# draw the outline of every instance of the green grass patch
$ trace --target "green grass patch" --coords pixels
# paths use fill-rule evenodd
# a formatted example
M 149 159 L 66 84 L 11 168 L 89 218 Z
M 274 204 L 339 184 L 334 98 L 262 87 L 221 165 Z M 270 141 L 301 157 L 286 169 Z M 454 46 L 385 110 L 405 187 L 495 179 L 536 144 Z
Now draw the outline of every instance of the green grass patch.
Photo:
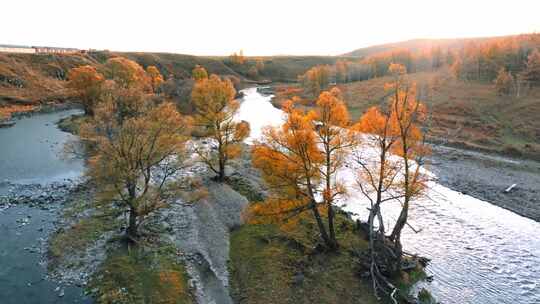
M 237 303 L 378 303 L 372 292 L 370 283 L 359 278 L 354 251 L 367 249 L 367 242 L 359 237 L 353 227 L 353 222 L 340 215 L 337 222 L 340 250 L 336 252 L 321 252 L 315 249 L 316 239 L 314 239 L 316 228 L 310 220 L 303 221 L 292 230 L 285 232 L 274 225 L 245 225 L 234 231 L 231 236 L 230 263 L 230 273 L 232 294 Z
M 65 132 L 67 132 L 73 134 L 79 134 L 79 132 L 81 124 L 85 122 L 87 118 L 87 116 L 81 115 L 71 115 L 73 116 L 66 117 L 60 120 L 57 124 L 59 129 Z
M 188 283 L 188 278 L 183 264 L 177 261 L 175 257 L 175 251 L 173 247 L 166 246 L 161 248 L 120 249 L 110 252 L 107 258 L 98 271 L 92 278 L 88 289 L 92 291 L 97 303 L 107 303 L 130 304 L 141 303 L 150 304 L 154 303 L 167 304 L 186 304 L 194 302 Z
M 52 262 L 49 266 L 54 267 L 65 260 L 66 255 L 82 253 L 99 239 L 107 232 L 119 229 L 122 223 L 118 218 L 118 211 L 113 209 L 109 206 L 103 206 L 98 209 L 89 211 L 92 207 L 93 201 L 85 191 L 81 191 L 81 193 L 76 193 L 74 198 L 64 210 L 63 217 L 66 222 L 72 222 L 71 226 L 59 230 L 54 233 L 49 240 L 48 254 Z
M 96 214 L 81 219 L 70 227 L 69 228 L 57 231 L 51 238 L 49 242 L 48 253 L 53 263 L 50 265 L 52 266 L 62 261 L 66 254 L 82 253 L 99 239 L 106 232 L 114 230 L 119 228 L 120 224 L 114 217 L 108 215 Z

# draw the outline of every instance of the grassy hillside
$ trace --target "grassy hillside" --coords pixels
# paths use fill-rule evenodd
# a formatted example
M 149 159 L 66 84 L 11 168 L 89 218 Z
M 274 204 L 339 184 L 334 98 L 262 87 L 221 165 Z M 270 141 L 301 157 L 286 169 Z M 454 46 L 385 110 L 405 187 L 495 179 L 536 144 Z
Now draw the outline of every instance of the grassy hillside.
M 211 73 L 222 75 L 231 75 L 243 80 L 247 80 L 249 68 L 255 65 L 257 58 L 247 58 L 246 63 L 241 65 L 234 64 L 226 57 L 201 57 L 189 55 L 162 53 L 125 53 L 103 52 L 91 52 L 83 54 L 14 54 L 0 53 L 0 107 L 7 112 L 12 112 L 6 109 L 9 105 L 14 111 L 13 105 L 35 105 L 72 99 L 69 90 L 65 90 L 65 82 L 69 69 L 83 65 L 92 65 L 100 69 L 107 59 L 116 56 L 124 56 L 137 62 L 145 68 L 150 65 L 155 65 L 166 79 L 186 79 L 190 77 L 192 69 L 197 65 L 201 65 Z M 334 64 L 338 57 L 299 56 L 285 57 L 266 57 L 262 58 L 265 67 L 256 80 L 264 79 L 274 81 L 295 81 L 297 76 L 313 66 L 320 64 Z
M 484 149 L 514 155 L 522 154 L 527 157 L 540 158 L 540 120 L 538 119 L 540 111 L 540 88 L 532 89 L 525 95 L 520 97 L 510 96 L 497 96 L 492 83 L 480 82 L 467 82 L 455 79 L 445 68 L 435 72 L 425 72 L 410 74 L 409 79 L 417 83 L 422 100 L 426 103 L 432 115 L 433 129 L 432 140 L 442 141 L 448 144 L 476 149 Z M 391 79 L 387 77 L 383 77 L 364 81 L 354 82 L 339 86 L 343 93 L 352 116 L 356 121 L 369 106 L 379 105 L 387 98 L 383 85 Z M 278 96 L 277 105 L 285 96 Z
M 267 79 L 276 82 L 294 82 L 297 80 L 297 76 L 302 74 L 312 67 L 318 65 L 334 65 L 338 59 L 344 59 L 344 57 L 326 56 L 274 56 L 270 57 L 248 57 L 246 63 L 246 64 L 240 66 L 231 63 L 225 58 L 221 58 L 232 68 L 247 77 L 249 68 L 255 65 L 257 60 L 261 59 L 264 64 L 264 68 L 261 72 L 260 77 L 263 79 Z
M 479 43 L 491 39 L 489 38 L 459 38 L 455 39 L 416 39 L 392 43 L 378 45 L 357 49 L 349 53 L 343 54 L 343 56 L 356 57 L 365 57 L 398 49 L 405 49 L 414 52 L 429 50 L 433 47 L 439 47 L 443 49 L 454 49 L 463 47 L 467 43 L 473 41 Z

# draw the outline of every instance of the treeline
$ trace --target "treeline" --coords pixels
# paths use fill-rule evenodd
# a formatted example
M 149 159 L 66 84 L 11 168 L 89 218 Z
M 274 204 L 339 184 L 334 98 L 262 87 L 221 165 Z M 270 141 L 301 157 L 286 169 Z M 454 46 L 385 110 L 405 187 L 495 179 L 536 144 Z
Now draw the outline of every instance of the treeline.
M 455 46 L 444 48 L 440 46 L 433 46 L 426 49 L 414 51 L 407 49 L 397 49 L 383 52 L 355 61 L 345 59 L 339 60 L 333 65 L 320 65 L 312 68 L 298 77 L 298 81 L 309 91 L 315 95 L 333 83 L 344 83 L 365 80 L 389 75 L 388 68 L 393 63 L 401 64 L 411 73 L 436 70 L 444 66 L 449 66 L 456 77 L 466 81 L 481 81 L 490 82 L 495 81 L 499 76 L 509 78 L 501 73 L 506 72 L 515 82 L 519 80 L 522 86 L 527 85 L 536 86 L 540 84 L 540 56 L 537 52 L 540 48 L 540 34 L 523 35 L 488 39 L 481 42 L 469 41 L 460 46 Z M 514 87 L 521 85 L 514 83 Z M 510 82 L 505 78 L 506 83 Z

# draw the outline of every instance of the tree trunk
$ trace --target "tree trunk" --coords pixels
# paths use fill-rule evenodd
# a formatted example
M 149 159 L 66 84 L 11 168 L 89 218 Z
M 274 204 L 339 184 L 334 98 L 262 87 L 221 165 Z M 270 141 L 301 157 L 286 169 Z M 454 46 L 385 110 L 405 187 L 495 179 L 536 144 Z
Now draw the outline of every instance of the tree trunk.
M 136 194 L 136 187 L 134 183 L 132 184 L 128 184 L 128 193 L 130 202 L 129 206 L 129 210 L 128 227 L 126 232 L 127 234 L 128 239 L 133 240 L 137 239 L 137 216 L 138 216 L 135 204 Z
M 218 179 L 221 183 L 222 182 L 225 180 L 225 167 L 224 162 L 220 160 L 219 165 L 219 170 Z
M 408 199 L 406 199 L 400 214 L 392 232 L 390 239 L 394 244 L 394 249 L 397 259 L 394 268 L 394 272 L 398 275 L 401 268 L 402 251 L 401 238 L 401 233 L 407 222 L 409 203 Z
M 315 202 L 312 202 L 312 204 L 311 208 L 315 218 L 323 240 L 325 244 L 328 248 L 334 248 L 334 244 L 333 243 L 329 237 L 322 219 L 318 210 Z
M 127 230 L 127 235 L 130 240 L 134 240 L 137 239 L 138 232 L 137 231 L 137 213 L 134 208 L 130 208 L 129 213 L 129 222 Z
M 338 246 L 335 234 L 334 219 L 334 211 L 332 207 L 332 201 L 329 197 L 325 199 L 327 205 L 328 221 L 328 228 L 330 236 L 330 240 L 332 243 L 331 248 L 336 249 Z M 332 194 L 331 193 L 331 176 L 330 178 L 331 172 L 331 159 L 328 145 L 325 149 L 326 153 L 326 177 L 325 175 L 326 183 L 326 190 L 328 195 Z M 330 140 L 325 140 L 328 142 Z
M 331 248 L 335 249 L 339 246 L 338 245 L 336 238 L 334 224 L 334 219 L 335 215 L 331 202 L 328 206 L 328 224 L 330 236 L 330 240 L 332 244 L 331 243 Z

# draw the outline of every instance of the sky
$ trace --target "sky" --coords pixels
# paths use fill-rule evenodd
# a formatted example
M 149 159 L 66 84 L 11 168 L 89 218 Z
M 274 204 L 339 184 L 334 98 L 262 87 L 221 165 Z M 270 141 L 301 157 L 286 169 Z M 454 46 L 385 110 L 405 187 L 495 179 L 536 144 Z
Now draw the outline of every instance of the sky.
M 331 0 L 327 1 L 307 0 L 195 0 L 191 1 L 173 0 L 3 0 L 1 6 L 0 31 L 0 44 L 37 45 L 101 49 L 120 51 L 146 51 L 179 53 L 199 55 L 227 55 L 243 49 L 245 55 L 252 56 L 275 55 L 338 55 L 360 48 L 378 44 L 418 38 L 450 38 L 495 36 L 536 32 L 540 32 L 540 0 L 458 0 L 448 1 L 426 0 L 371 0 Z

